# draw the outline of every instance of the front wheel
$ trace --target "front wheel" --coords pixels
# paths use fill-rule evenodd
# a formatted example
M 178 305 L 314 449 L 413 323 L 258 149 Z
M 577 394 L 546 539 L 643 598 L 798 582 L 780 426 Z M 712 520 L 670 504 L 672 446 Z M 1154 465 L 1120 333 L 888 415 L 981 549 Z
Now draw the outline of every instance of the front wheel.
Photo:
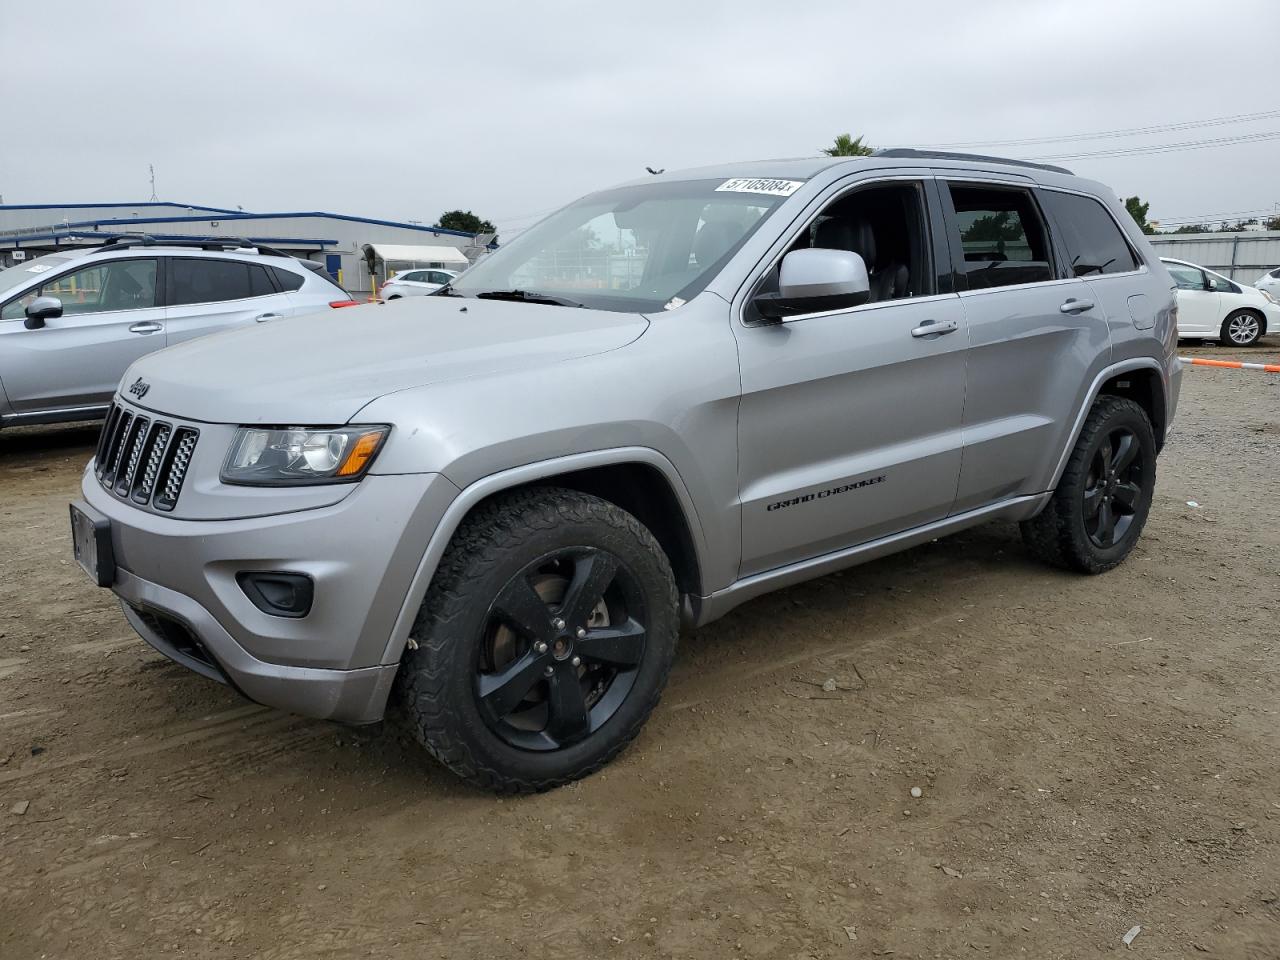
M 1220 343 L 1224 346 L 1235 346 L 1242 347 L 1255 345 L 1260 337 L 1262 328 L 1259 316 L 1251 311 L 1241 310 L 1231 314 L 1224 320 L 1220 336 Z
M 600 498 L 560 488 L 534 488 L 494 499 L 476 510 L 462 524 L 442 559 L 411 633 L 417 648 L 408 650 L 397 678 L 398 693 L 416 737 L 435 757 L 470 783 L 502 793 L 544 790 L 589 774 L 608 762 L 632 740 L 660 698 L 674 658 L 678 632 L 677 593 L 668 560 L 651 533 L 629 513 Z
M 1095 401 L 1049 504 L 1034 518 L 1021 524 L 1022 538 L 1032 553 L 1050 564 L 1094 575 L 1111 569 L 1124 560 L 1138 540 L 1150 510 L 1155 485 L 1156 453 L 1154 435 L 1149 419 L 1140 405 L 1124 397 L 1102 396 Z

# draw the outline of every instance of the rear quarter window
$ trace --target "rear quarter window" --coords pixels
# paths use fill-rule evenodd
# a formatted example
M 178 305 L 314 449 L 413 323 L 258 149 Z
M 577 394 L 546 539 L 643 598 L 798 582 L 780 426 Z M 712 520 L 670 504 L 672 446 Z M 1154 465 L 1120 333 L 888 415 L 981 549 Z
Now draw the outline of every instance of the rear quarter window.
M 272 267 L 273 271 L 282 290 L 287 291 L 295 291 L 301 288 L 303 284 L 304 278 L 300 275 L 292 271 L 277 267 Z
M 1076 278 L 1127 272 L 1137 269 L 1139 262 L 1121 229 L 1101 202 L 1091 197 L 1046 190 L 1041 192 L 1041 199 L 1056 225 L 1067 254 L 1069 273 Z

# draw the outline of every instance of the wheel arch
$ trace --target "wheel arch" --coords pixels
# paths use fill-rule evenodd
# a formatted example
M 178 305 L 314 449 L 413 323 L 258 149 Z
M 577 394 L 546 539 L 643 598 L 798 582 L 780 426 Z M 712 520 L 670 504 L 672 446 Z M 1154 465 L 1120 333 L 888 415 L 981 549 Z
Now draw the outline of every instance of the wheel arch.
M 1259 322 L 1259 338 L 1266 335 L 1268 331 L 1268 320 L 1266 312 L 1263 308 L 1255 306 L 1244 306 L 1229 310 L 1223 318 L 1220 329 L 1224 328 L 1227 322 L 1234 316 L 1238 314 L 1245 313 L 1251 314 L 1257 318 Z
M 430 538 L 404 600 L 380 663 L 393 664 L 401 659 L 413 622 L 445 550 L 465 518 L 485 501 L 513 491 L 539 485 L 560 486 L 601 497 L 631 512 L 651 530 L 670 560 L 680 594 L 700 593 L 707 545 L 692 498 L 671 461 L 652 448 L 630 447 L 567 456 L 520 466 L 489 475 L 465 487 L 448 508 Z
M 1164 372 L 1158 361 L 1150 357 L 1140 357 L 1110 365 L 1097 375 L 1076 415 L 1075 420 L 1046 490 L 1053 490 L 1058 484 L 1090 410 L 1099 396 L 1105 394 L 1130 398 L 1143 407 L 1152 423 L 1158 453 L 1162 449 L 1167 429 L 1167 402 Z

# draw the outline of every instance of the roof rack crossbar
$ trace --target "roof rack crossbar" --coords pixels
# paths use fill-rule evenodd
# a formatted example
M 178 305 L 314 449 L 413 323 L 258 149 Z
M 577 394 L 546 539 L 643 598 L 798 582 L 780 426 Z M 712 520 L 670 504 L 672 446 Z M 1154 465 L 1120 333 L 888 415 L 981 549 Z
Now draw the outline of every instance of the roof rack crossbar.
M 114 249 L 143 246 L 177 247 L 210 250 L 224 250 L 242 248 L 254 248 L 261 254 L 294 259 L 291 255 L 270 246 L 239 237 L 211 238 L 199 238 L 171 240 L 159 240 L 147 234 L 119 235 L 108 239 L 102 245 L 103 249 L 109 247 Z
M 933 159 L 963 161 L 977 161 L 985 163 L 994 163 L 1035 169 L 1070 175 L 1074 175 L 1072 171 L 1063 167 L 1029 161 L 983 155 L 940 151 L 922 150 L 911 148 L 886 148 L 876 150 L 873 155 L 877 157 L 911 159 Z

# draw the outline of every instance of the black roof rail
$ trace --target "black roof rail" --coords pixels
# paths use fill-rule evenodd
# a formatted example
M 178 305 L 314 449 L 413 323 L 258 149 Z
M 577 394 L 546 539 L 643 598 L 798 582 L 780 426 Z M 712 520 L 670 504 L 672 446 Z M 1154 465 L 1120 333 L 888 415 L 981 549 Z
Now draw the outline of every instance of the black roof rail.
M 876 150 L 872 156 L 889 158 L 951 160 L 960 161 L 974 161 L 986 163 L 993 163 L 1030 168 L 1074 176 L 1073 171 L 1063 167 L 1029 161 L 983 155 L 914 149 L 910 148 L 887 148 Z
M 291 255 L 270 246 L 239 237 L 176 239 L 158 239 L 146 234 L 119 235 L 108 239 L 100 246 L 114 249 L 143 246 L 177 247 L 210 250 L 224 250 L 242 248 L 254 248 L 261 254 L 292 259 L 298 259 Z

